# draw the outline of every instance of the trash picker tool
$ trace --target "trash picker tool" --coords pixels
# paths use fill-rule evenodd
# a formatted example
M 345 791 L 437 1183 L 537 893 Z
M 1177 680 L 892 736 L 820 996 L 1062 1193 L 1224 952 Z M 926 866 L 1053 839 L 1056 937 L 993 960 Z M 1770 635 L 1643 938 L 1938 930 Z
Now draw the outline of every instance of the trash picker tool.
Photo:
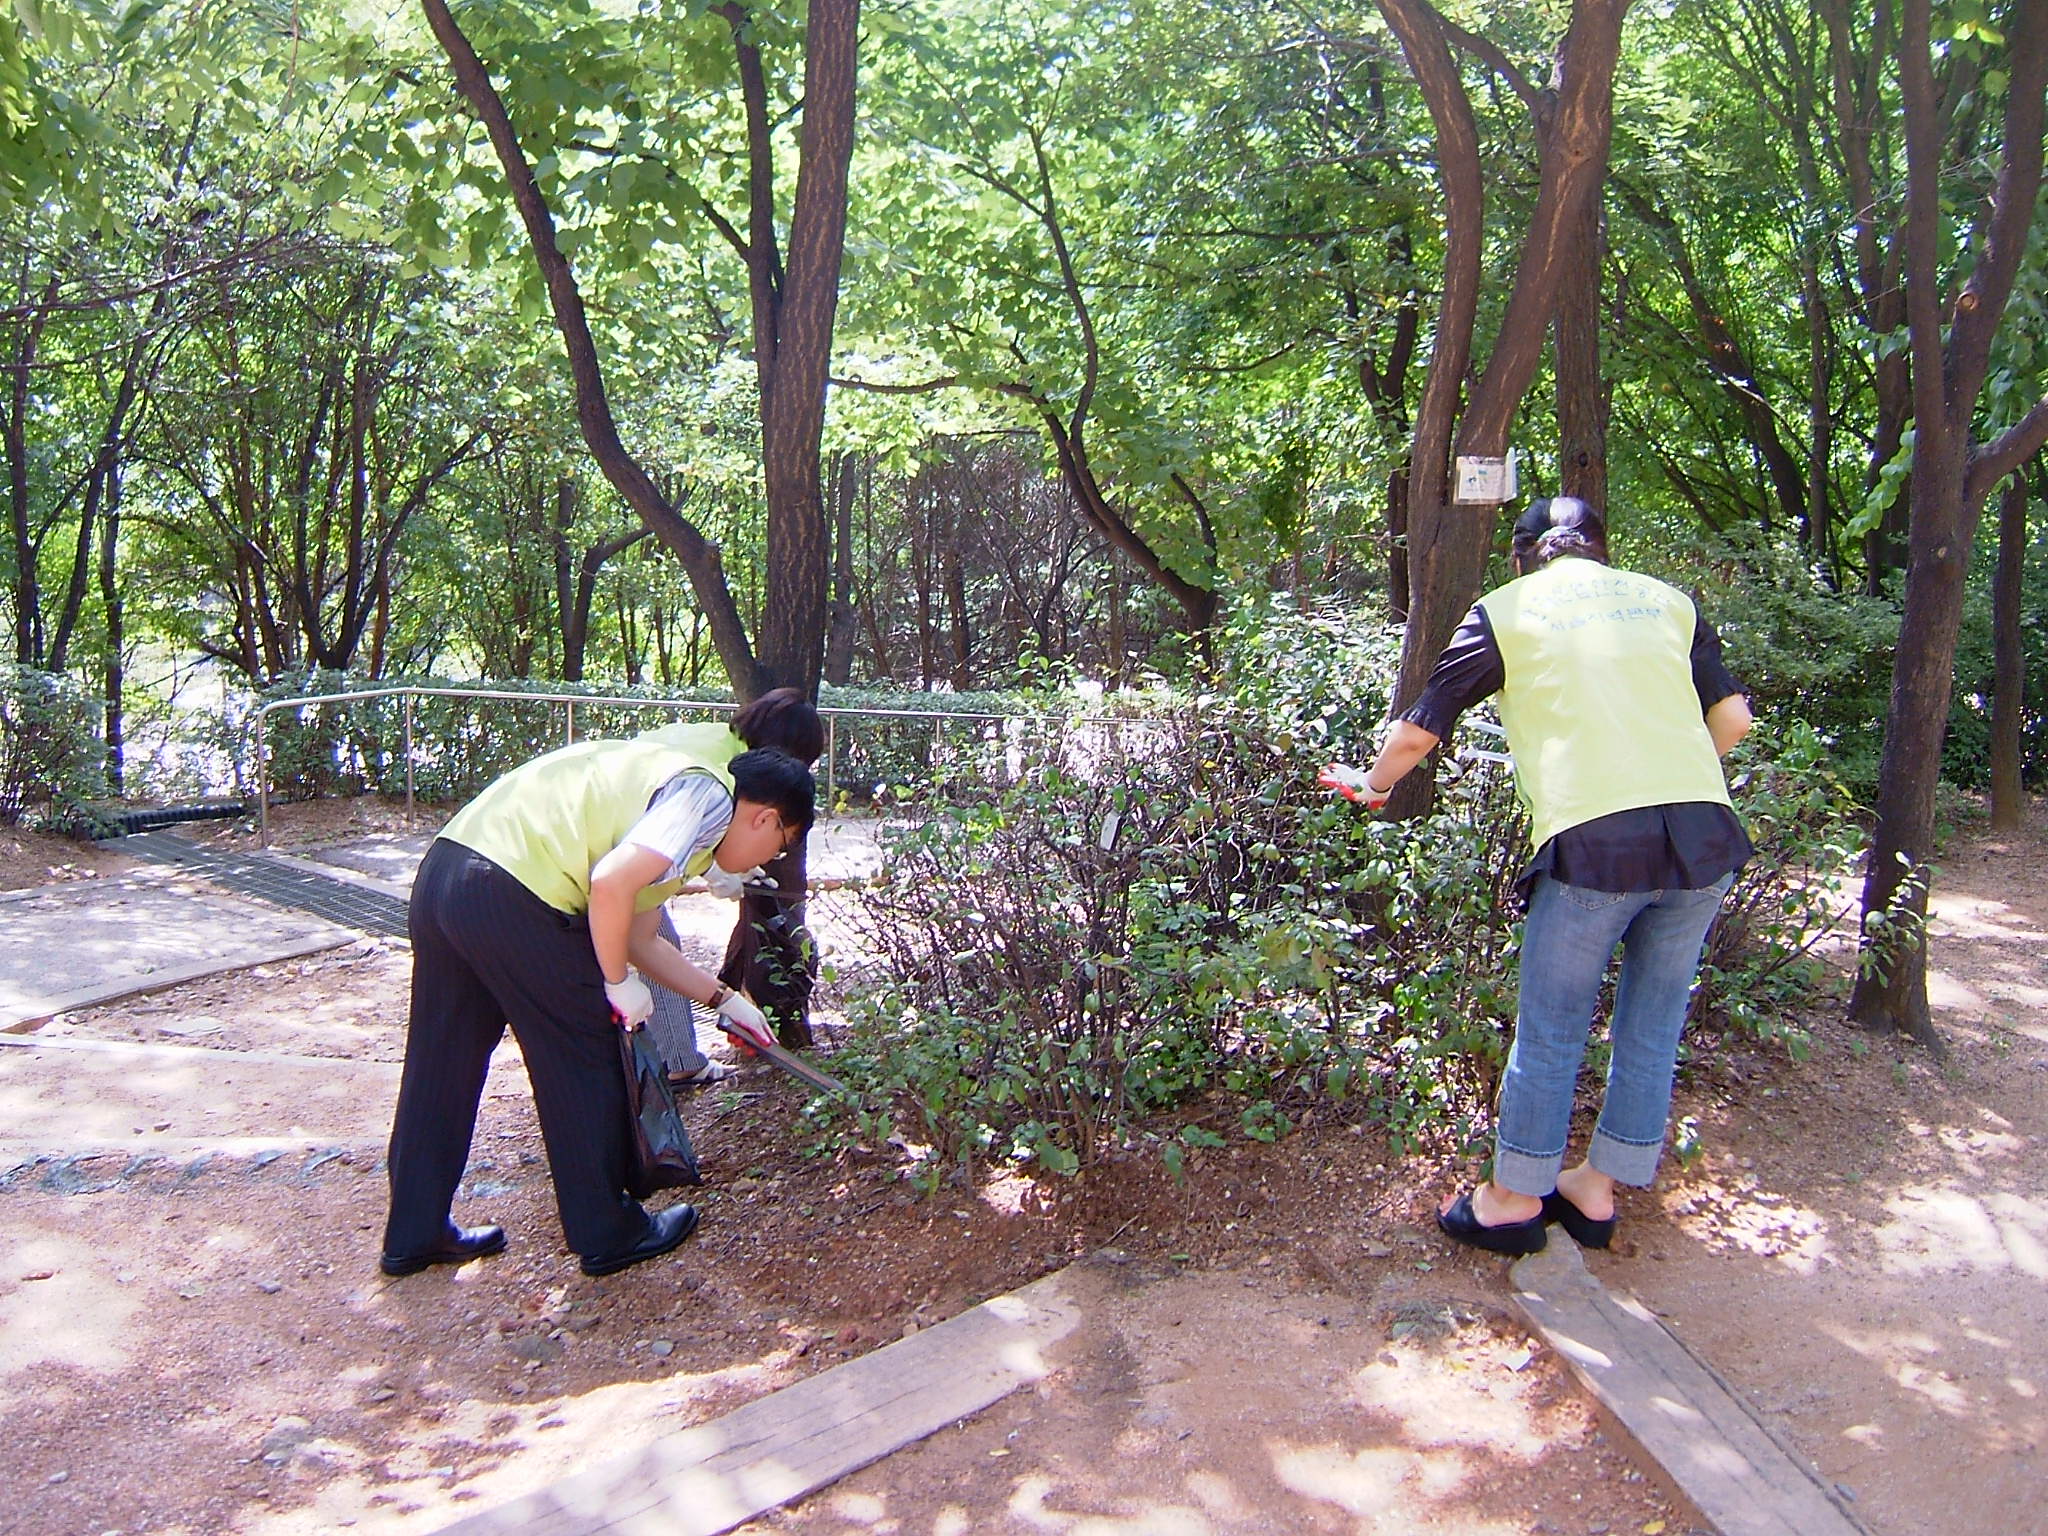
M 841 1096 L 854 1103 L 860 1102 L 858 1096 L 837 1078 L 791 1052 L 770 1036 L 758 1034 L 721 1014 L 715 1021 L 734 1041 L 746 1049 L 765 1058 L 782 1070 L 812 1088 Z

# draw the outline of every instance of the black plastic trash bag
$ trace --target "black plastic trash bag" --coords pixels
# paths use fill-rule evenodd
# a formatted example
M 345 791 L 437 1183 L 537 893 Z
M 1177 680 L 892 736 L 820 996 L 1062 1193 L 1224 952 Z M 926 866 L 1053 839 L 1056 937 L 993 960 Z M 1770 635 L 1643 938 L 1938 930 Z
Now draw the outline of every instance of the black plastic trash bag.
M 637 1200 L 660 1190 L 703 1183 L 694 1150 L 679 1114 L 660 1053 L 643 1024 L 619 1031 L 632 1129 L 633 1165 L 628 1190 Z

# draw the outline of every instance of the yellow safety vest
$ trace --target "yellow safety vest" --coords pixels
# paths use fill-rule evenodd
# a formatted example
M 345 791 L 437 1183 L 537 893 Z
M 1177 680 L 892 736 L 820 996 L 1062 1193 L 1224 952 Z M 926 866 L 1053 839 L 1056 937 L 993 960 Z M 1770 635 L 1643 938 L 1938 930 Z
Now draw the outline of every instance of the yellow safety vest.
M 484 855 L 553 908 L 573 915 L 588 912 L 591 871 L 640 818 L 655 792 L 677 774 L 694 771 L 711 775 L 732 795 L 735 787 L 727 764 L 740 746 L 723 725 L 712 728 L 735 748 L 721 757 L 711 736 L 679 742 L 659 731 L 626 740 L 591 740 L 550 752 L 503 775 L 460 811 L 439 835 Z M 702 872 L 711 862 L 710 848 L 691 855 L 681 877 L 647 886 L 636 899 L 636 911 L 647 911 L 677 893 L 685 879 Z
M 1694 605 L 1682 591 L 1649 577 L 1568 556 L 1498 589 L 1481 600 L 1505 666 L 1499 708 L 1513 754 L 1519 792 L 1530 809 L 1532 845 L 1537 848 L 1564 830 L 1622 810 L 1687 802 L 1731 803 L 1692 677 L 1690 655 L 1696 620 Z

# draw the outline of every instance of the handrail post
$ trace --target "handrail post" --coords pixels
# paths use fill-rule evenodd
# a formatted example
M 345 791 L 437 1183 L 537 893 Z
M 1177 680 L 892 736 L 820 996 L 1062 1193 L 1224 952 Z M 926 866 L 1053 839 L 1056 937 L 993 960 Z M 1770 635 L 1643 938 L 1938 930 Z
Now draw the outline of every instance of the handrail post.
M 573 701 L 565 701 L 565 729 L 564 746 L 573 745 L 575 737 L 575 730 L 574 717 L 575 705 Z
M 827 793 L 826 798 L 826 814 L 830 815 L 836 803 L 835 757 L 836 753 L 836 715 L 827 715 L 825 719 L 826 733 L 826 754 L 825 765 Z
M 269 845 L 268 828 L 268 804 L 267 715 L 265 710 L 260 704 L 256 714 L 256 751 L 259 779 L 259 846 L 266 849 Z
M 406 808 L 409 821 L 415 809 L 413 752 L 414 748 L 414 711 L 416 695 L 409 690 L 405 696 L 404 710 L 403 745 L 405 764 L 405 786 Z

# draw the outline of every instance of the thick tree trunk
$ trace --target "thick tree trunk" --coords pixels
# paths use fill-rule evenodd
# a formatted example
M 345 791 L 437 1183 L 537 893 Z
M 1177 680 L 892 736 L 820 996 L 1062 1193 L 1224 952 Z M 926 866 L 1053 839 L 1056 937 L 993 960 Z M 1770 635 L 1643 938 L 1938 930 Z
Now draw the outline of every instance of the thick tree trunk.
M 1949 715 L 1955 655 L 1972 529 L 1962 504 L 1963 443 L 1929 443 L 1938 433 L 1923 425 L 1915 451 L 1914 512 L 1904 604 L 1878 780 L 1875 830 L 1863 892 L 1863 969 L 1854 990 L 1850 1016 L 1871 1026 L 1894 1029 L 1938 1049 L 1926 994 L 1924 925 L 1929 889 L 1927 862 L 1932 853 L 1935 791 Z
M 815 696 L 821 672 L 829 597 L 829 538 L 820 484 L 820 451 L 845 232 L 857 76 L 859 0 L 811 0 L 805 39 L 805 82 L 800 167 L 788 238 L 789 257 L 775 316 L 772 383 L 764 392 L 762 413 L 769 558 L 757 664 L 760 689 L 793 685 Z
M 2016 473 L 2008 479 L 1999 507 L 1997 558 L 1993 592 L 1994 676 L 1990 757 L 1992 830 L 2006 834 L 2020 829 L 2025 824 L 2026 808 L 2022 775 L 2022 726 L 2025 702 L 2025 657 L 2021 628 L 2023 576 L 2027 544 L 2029 488 L 2025 474 Z

